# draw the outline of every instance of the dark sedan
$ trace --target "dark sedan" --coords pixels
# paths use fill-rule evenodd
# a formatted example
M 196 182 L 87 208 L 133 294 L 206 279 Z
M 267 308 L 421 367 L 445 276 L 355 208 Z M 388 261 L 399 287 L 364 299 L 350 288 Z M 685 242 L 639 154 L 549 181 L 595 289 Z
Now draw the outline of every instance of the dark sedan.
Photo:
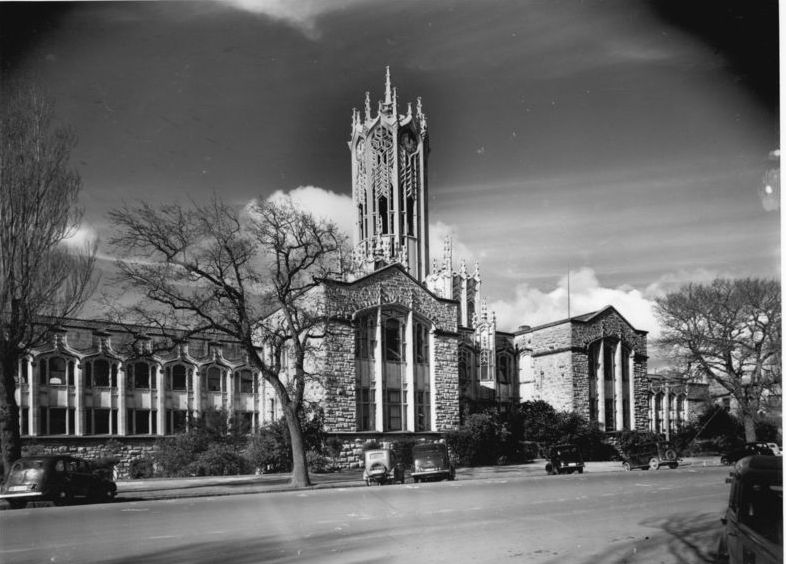
M 4 500 L 13 508 L 22 508 L 29 502 L 47 501 L 59 505 L 71 503 L 75 498 L 82 498 L 92 501 L 100 501 L 111 500 L 116 494 L 116 484 L 106 477 L 105 473 L 93 469 L 88 461 L 67 455 L 27 456 L 13 463 L 5 483 L 0 491 L 0 500 Z
M 753 455 L 761 455 L 774 456 L 775 454 L 768 444 L 763 442 L 748 442 L 742 447 L 731 449 L 721 454 L 721 463 L 725 465 L 730 465 L 745 457 Z

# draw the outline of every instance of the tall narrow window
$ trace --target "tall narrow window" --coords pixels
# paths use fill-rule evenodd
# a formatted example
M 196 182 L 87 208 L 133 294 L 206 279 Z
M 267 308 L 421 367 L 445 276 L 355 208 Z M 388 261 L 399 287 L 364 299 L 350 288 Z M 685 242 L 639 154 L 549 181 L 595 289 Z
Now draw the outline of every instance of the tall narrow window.
M 384 325 L 385 331 L 384 337 L 385 351 L 385 360 L 389 361 L 400 362 L 403 357 L 403 341 L 402 337 L 403 325 L 398 319 L 391 318 L 386 320 Z
M 93 381 L 95 387 L 110 387 L 110 365 L 108 361 L 104 359 L 98 359 L 93 362 Z
M 388 205 L 387 198 L 383 196 L 379 198 L 378 203 L 378 209 L 379 217 L 381 228 L 380 234 L 389 234 L 389 218 Z
M 387 430 L 392 431 L 398 431 L 402 430 L 402 421 L 401 390 L 387 390 L 387 409 L 388 413 Z
M 221 371 L 218 367 L 214 366 L 210 366 L 207 371 L 207 387 L 208 391 L 216 392 L 221 391 Z
M 174 391 L 184 391 L 187 389 L 186 382 L 186 366 L 179 364 L 172 366 L 172 382 L 171 389 Z
M 49 360 L 49 384 L 62 385 L 66 385 L 66 373 L 67 367 L 65 359 L 58 357 L 51 357 Z

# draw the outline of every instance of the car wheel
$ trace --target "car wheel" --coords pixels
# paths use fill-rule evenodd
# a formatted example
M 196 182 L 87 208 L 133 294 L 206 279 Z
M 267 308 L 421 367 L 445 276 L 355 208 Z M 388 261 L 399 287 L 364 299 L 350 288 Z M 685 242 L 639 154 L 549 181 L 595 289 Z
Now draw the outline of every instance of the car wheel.
M 11 509 L 21 509 L 25 507 L 26 507 L 27 503 L 26 501 L 16 500 L 8 500 Z
M 672 463 L 670 463 L 669 466 L 670 469 L 677 469 L 678 467 L 678 463 L 674 462 Z
M 579 468 L 578 471 L 579 474 L 583 474 L 583 472 L 584 468 L 582 467 L 583 468 Z
M 552 463 L 551 465 L 550 463 L 545 466 L 545 470 L 548 475 L 554 475 Z
M 659 468 L 659 461 L 657 457 L 654 457 L 650 458 L 648 466 L 650 470 L 658 470 Z
M 70 505 L 73 501 L 73 493 L 69 490 L 60 490 L 56 495 L 53 500 L 55 505 L 58 506 Z
M 676 460 L 677 458 L 677 454 L 675 450 L 673 449 L 667 449 L 664 454 L 664 457 L 668 460 Z
M 730 465 L 730 461 L 728 457 L 726 456 L 721 456 L 720 460 L 721 464 L 726 465 Z

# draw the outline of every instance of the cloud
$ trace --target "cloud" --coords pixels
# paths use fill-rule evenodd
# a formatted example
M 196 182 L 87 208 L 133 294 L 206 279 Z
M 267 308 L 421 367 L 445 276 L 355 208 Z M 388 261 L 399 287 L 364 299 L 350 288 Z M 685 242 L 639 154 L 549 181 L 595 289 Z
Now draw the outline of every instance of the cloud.
M 460 240 L 457 234 L 457 227 L 452 225 L 447 224 L 441 221 L 429 224 L 429 242 L 430 256 L 432 260 L 436 259 L 440 264 L 444 257 L 444 246 L 446 238 L 449 238 L 451 242 L 453 262 L 455 267 L 463 259 L 469 263 L 475 260 L 479 260 L 480 256 L 472 251 L 467 245 Z
M 355 218 L 351 197 L 314 186 L 301 186 L 286 193 L 279 189 L 266 199 L 271 202 L 280 202 L 288 197 L 292 199 L 293 203 L 297 206 L 317 217 L 333 221 L 345 235 L 351 238 L 354 232 Z
M 351 197 L 314 186 L 302 186 L 287 192 L 279 190 L 268 196 L 267 200 L 273 202 L 279 202 L 288 197 L 292 199 L 293 203 L 302 209 L 318 217 L 331 220 L 351 239 L 354 233 L 355 215 Z M 456 226 L 437 221 L 429 224 L 429 239 L 430 257 L 441 262 L 443 257 L 444 242 L 447 237 L 451 239 L 453 260 L 456 265 L 462 259 L 470 263 L 480 259 L 484 255 L 475 253 L 459 238 Z
M 603 286 L 592 269 L 586 267 L 570 273 L 570 317 L 599 310 L 609 305 L 613 306 L 637 329 L 650 332 L 650 338 L 655 338 L 659 333 L 659 327 L 653 311 L 654 302 L 637 289 L 625 286 L 609 288 Z M 568 318 L 568 275 L 556 280 L 556 285 L 552 290 L 544 291 L 532 287 L 525 283 L 517 285 L 514 300 L 500 300 L 489 303 L 489 307 L 496 312 L 498 328 L 511 331 L 523 324 L 534 326 Z
M 96 230 L 91 224 L 83 223 L 68 237 L 63 239 L 62 243 L 71 250 L 78 251 L 88 250 L 93 244 L 97 243 L 99 238 Z
M 365 0 L 299 0 L 295 1 L 289 0 L 225 0 L 224 3 L 244 11 L 266 16 L 272 19 L 288 24 L 303 33 L 308 39 L 317 40 L 321 35 L 316 23 L 320 16 L 326 13 L 342 10 L 360 3 Z

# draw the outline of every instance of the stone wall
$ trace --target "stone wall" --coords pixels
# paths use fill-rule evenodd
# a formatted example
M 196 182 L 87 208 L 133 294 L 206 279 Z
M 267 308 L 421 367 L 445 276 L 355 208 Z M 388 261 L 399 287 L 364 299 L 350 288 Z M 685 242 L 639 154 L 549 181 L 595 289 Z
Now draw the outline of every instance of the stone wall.
M 434 339 L 434 349 L 433 353 L 434 365 L 435 390 L 432 391 L 432 400 L 435 404 L 435 428 L 439 431 L 443 431 L 455 429 L 459 426 L 460 421 L 458 359 L 458 336 L 453 334 L 438 335 Z
M 23 438 L 23 445 L 22 452 L 23 456 L 37 454 L 67 454 L 90 460 L 95 460 L 113 457 L 119 460 L 116 466 L 115 479 L 127 479 L 131 461 L 140 458 L 151 457 L 157 449 L 155 438 L 123 437 L 89 437 Z
M 572 360 L 570 349 L 564 351 L 533 358 L 537 395 L 543 400 L 549 403 L 558 411 L 572 411 L 574 407 Z
M 354 346 L 354 329 L 349 323 L 335 322 L 330 325 L 328 334 L 325 340 L 325 353 L 322 358 L 323 366 L 322 370 L 325 396 L 324 423 L 326 432 L 351 432 L 356 430 L 356 366 Z

